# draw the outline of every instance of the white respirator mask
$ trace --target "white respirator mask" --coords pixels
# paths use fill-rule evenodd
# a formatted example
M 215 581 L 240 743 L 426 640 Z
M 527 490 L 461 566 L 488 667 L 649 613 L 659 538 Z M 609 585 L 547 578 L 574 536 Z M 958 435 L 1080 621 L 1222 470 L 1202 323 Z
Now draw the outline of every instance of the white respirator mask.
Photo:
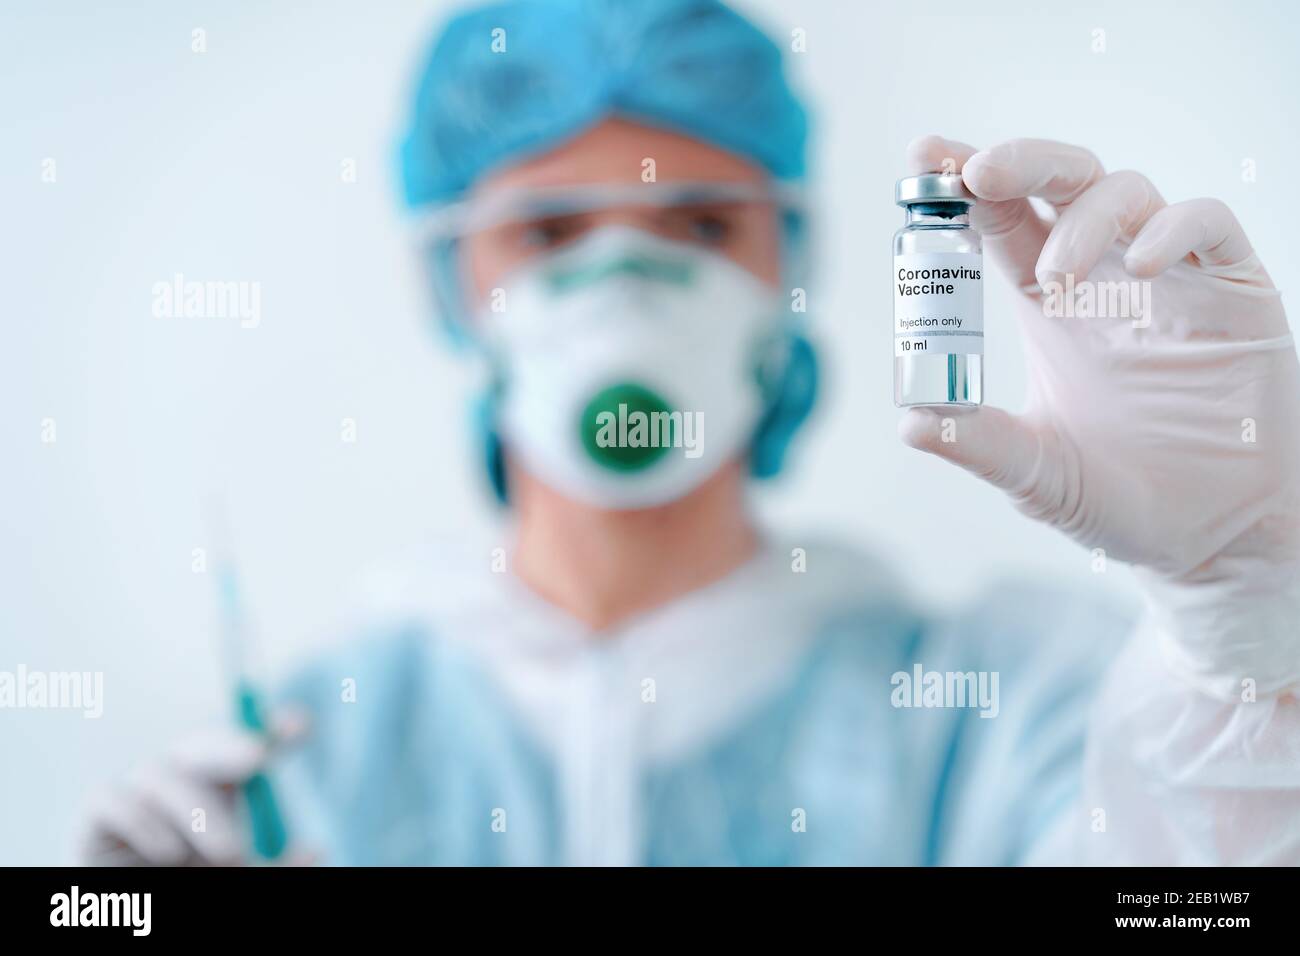
M 597 229 L 561 250 L 535 258 L 508 275 L 491 293 L 477 321 L 500 382 L 497 426 L 506 451 L 530 474 L 566 496 L 603 508 L 626 511 L 656 506 L 684 497 L 748 447 L 764 409 L 764 367 L 774 356 L 779 339 L 781 294 L 721 255 L 622 225 Z

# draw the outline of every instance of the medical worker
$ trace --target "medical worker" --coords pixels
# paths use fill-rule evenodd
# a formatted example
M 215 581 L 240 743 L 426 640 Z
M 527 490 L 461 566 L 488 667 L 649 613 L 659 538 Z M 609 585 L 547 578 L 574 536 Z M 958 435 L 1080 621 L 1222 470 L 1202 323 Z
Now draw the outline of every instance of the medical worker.
M 746 483 L 776 474 L 814 399 L 817 363 L 791 299 L 804 274 L 805 112 L 785 82 L 779 50 L 744 18 L 714 0 L 536 0 L 487 6 L 454 18 L 437 41 L 420 82 L 401 155 L 407 203 L 422 214 L 429 269 L 446 332 L 491 373 L 477 409 L 484 474 L 511 517 L 513 547 L 499 555 L 436 556 L 410 570 L 369 632 L 308 665 L 282 692 L 272 740 L 233 733 L 190 745 L 98 803 L 83 847 L 97 862 L 241 862 L 251 858 L 237 785 L 259 770 L 270 772 L 292 842 L 284 860 L 352 864 L 725 864 L 1300 863 L 1300 372 L 1280 297 L 1231 212 L 1214 199 L 1168 203 L 1144 174 L 1108 171 L 1084 148 L 1022 138 L 981 149 L 930 136 L 913 143 L 905 160 L 909 174 L 955 164 L 979 201 L 974 213 L 988 255 L 1015 283 L 1031 383 L 1025 411 L 910 409 L 899 422 L 902 439 L 1002 488 L 1022 512 L 1139 569 L 1147 607 L 1134 622 L 1063 593 L 1006 587 L 952 617 L 909 604 L 885 567 L 831 542 L 775 540 L 755 525 L 746 506 Z M 1040 289 L 1061 278 L 1152 282 L 1150 321 L 1049 318 Z M 970 674 L 961 702 L 930 675 Z M 669 421 L 655 445 L 636 421 Z M 955 419 L 957 441 L 942 441 L 940 418 Z

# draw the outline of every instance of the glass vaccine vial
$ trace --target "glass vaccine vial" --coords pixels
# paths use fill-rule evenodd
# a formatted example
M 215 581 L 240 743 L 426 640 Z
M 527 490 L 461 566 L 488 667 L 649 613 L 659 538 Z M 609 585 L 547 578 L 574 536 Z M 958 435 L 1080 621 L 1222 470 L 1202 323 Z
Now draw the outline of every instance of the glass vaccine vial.
M 983 399 L 983 314 L 982 249 L 980 235 L 970 227 L 969 210 L 976 200 L 957 174 L 932 173 L 900 179 L 896 186 L 896 203 L 906 209 L 906 224 L 894 236 L 894 399 L 896 406 L 933 405 L 980 405 Z

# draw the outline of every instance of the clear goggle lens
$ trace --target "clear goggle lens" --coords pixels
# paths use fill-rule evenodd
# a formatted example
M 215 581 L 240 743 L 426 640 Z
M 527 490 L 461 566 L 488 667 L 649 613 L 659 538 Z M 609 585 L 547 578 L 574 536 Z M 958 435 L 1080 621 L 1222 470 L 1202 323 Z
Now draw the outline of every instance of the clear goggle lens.
M 666 183 L 587 183 L 569 186 L 495 189 L 426 212 L 416 223 L 418 238 L 431 255 L 436 291 L 445 314 L 463 320 L 462 308 L 456 308 L 458 273 L 459 243 L 471 237 L 490 251 L 493 264 L 504 271 L 577 241 L 598 227 L 617 223 L 642 228 L 660 237 L 723 252 L 770 227 L 777 216 L 786 234 L 801 229 L 805 206 L 799 189 L 788 184 L 723 181 L 678 181 Z
M 781 183 L 684 182 L 661 183 L 587 183 L 568 186 L 499 189 L 440 207 L 422 216 L 417 227 L 424 241 L 438 242 L 506 228 L 525 234 L 538 230 L 561 229 L 612 210 L 620 210 L 664 213 L 666 223 L 681 223 L 692 215 L 756 206 L 796 212 L 802 205 L 796 189 Z

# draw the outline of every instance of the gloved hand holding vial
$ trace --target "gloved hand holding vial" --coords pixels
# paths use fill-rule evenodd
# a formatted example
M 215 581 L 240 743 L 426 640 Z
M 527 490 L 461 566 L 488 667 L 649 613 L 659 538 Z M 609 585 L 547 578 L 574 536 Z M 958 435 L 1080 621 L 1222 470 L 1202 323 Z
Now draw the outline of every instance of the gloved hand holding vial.
M 1300 677 L 1300 365 L 1279 293 L 1233 213 L 1219 200 L 1198 198 L 1168 205 L 1150 179 L 1135 171 L 1108 172 L 1088 149 L 1044 140 L 1012 140 L 984 150 L 930 135 L 909 146 L 907 163 L 913 172 L 953 168 L 976 201 L 970 215 L 990 257 L 1015 287 L 1014 308 L 1025 346 L 1028 384 L 1025 409 L 1017 415 L 995 408 L 910 408 L 898 425 L 904 442 L 960 465 L 1007 492 L 1020 511 L 1061 531 L 1094 552 L 1135 565 L 1148 599 L 1147 626 L 1170 667 L 1190 684 L 1218 699 L 1235 699 L 1243 679 L 1260 690 L 1277 691 Z M 904 367 L 901 380 L 906 405 L 947 401 L 942 376 Z M 1031 196 L 1054 209 L 1044 216 L 1028 202 Z M 908 238 L 904 251 L 935 248 Z M 937 297 L 956 316 L 955 295 Z

